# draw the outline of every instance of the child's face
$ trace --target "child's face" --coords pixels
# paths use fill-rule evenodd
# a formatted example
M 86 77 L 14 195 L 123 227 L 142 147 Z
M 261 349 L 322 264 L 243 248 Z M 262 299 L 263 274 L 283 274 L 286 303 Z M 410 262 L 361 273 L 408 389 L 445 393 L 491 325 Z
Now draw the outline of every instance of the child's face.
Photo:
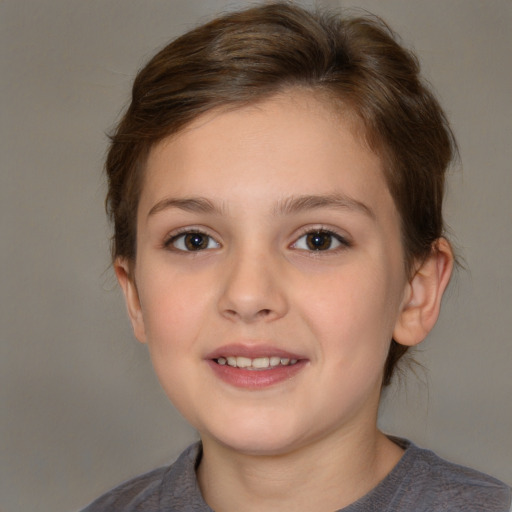
M 383 177 L 380 160 L 355 138 L 348 123 L 338 120 L 313 98 L 298 92 L 290 98 L 276 98 L 259 105 L 200 118 L 184 132 L 155 146 L 150 155 L 138 213 L 137 255 L 134 272 L 139 304 L 134 286 L 127 295 L 136 336 L 148 344 L 157 375 L 172 402 L 200 432 L 204 442 L 218 442 L 236 450 L 254 453 L 283 453 L 326 437 L 342 435 L 352 429 L 375 429 L 383 367 L 408 284 L 401 241 L 399 217 Z M 225 360 L 239 356 L 257 360 L 248 362 L 266 369 L 233 368 Z

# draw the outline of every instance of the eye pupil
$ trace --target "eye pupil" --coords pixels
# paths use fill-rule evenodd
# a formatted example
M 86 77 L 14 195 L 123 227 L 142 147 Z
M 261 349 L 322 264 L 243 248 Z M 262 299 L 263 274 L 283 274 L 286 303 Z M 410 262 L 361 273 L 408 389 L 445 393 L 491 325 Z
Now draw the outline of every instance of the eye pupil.
M 315 233 L 309 233 L 306 238 L 306 242 L 309 249 L 314 250 L 326 250 L 330 248 L 332 241 L 332 237 L 329 233 L 317 232 Z
M 208 248 L 208 237 L 200 233 L 189 233 L 185 235 L 184 243 L 187 249 L 191 251 L 195 251 Z

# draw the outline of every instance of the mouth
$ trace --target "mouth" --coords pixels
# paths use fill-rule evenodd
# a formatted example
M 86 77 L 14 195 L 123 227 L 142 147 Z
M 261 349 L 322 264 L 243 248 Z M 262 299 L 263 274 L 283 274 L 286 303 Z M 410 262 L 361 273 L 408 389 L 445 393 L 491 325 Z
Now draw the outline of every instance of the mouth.
M 215 375 L 230 386 L 252 390 L 267 388 L 288 381 L 297 375 L 308 366 L 309 360 L 303 356 L 278 349 L 269 345 L 238 344 L 221 347 L 213 352 L 206 356 L 206 360 Z
M 241 356 L 221 356 L 212 360 L 219 365 L 223 366 L 227 365 L 231 367 L 257 371 L 267 370 L 280 367 L 284 367 L 296 365 L 300 360 L 286 357 L 272 356 L 268 356 L 252 358 Z

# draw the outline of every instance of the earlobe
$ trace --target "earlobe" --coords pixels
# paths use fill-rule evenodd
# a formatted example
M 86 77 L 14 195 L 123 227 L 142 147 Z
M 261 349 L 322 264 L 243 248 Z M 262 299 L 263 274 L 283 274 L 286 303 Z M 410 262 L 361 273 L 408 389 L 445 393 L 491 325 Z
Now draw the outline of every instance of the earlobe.
M 116 258 L 114 265 L 114 269 L 119 283 L 123 291 L 129 316 L 134 332 L 135 337 L 142 343 L 146 343 L 146 336 L 141 306 L 138 292 L 132 270 L 127 260 L 123 258 Z
M 395 326 L 393 337 L 395 341 L 403 345 L 412 346 L 419 344 L 424 339 L 434 326 L 438 318 L 443 294 L 450 280 L 454 258 L 450 244 L 446 239 L 440 238 L 434 243 L 431 253 L 421 264 L 407 285 L 399 317 Z

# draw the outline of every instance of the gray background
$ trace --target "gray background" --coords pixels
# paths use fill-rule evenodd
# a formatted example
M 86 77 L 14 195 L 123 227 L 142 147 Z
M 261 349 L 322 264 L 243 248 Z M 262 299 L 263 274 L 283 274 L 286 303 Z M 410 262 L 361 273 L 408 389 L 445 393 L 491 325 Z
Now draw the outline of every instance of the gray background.
M 106 146 L 105 132 L 112 126 L 126 102 L 135 72 L 157 47 L 215 13 L 247 2 L 146 0 L 1 0 L 0 5 L 1 196 L 0 421 L 0 508 L 3 512 L 75 510 L 121 480 L 171 460 L 195 435 L 168 403 L 154 378 L 145 348 L 134 341 L 109 263 L 108 227 L 104 218 L 102 164 Z M 353 1 L 349 3 L 330 1 L 329 6 L 347 5 L 363 7 L 383 16 L 420 55 L 426 75 L 433 82 L 453 124 L 461 149 L 463 167 L 452 172 L 449 187 L 446 216 L 468 265 L 451 286 L 440 322 L 417 356 L 427 370 L 407 375 L 402 386 L 395 386 L 387 393 L 380 420 L 383 428 L 430 447 L 447 458 L 478 468 L 512 484 L 512 398 L 510 320 L 512 312 L 512 226 L 511 191 L 512 3 L 508 0 L 453 0 Z

